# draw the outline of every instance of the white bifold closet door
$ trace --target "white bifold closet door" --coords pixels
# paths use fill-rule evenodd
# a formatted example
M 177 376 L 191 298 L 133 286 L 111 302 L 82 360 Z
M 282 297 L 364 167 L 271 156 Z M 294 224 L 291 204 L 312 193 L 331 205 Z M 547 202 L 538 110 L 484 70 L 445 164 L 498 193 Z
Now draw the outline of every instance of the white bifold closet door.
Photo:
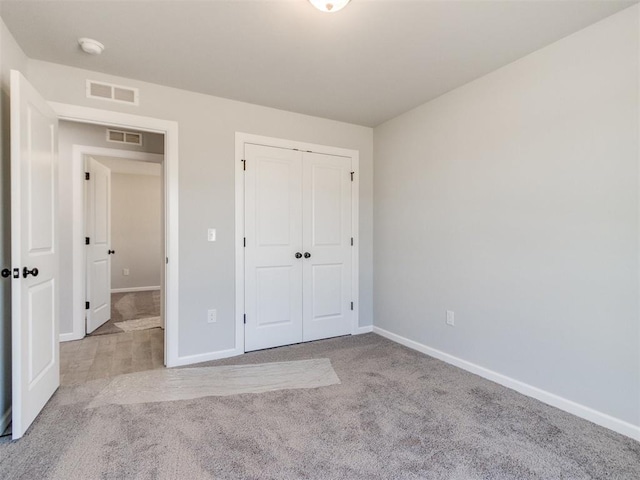
M 350 333 L 351 317 L 351 199 L 350 158 L 296 151 L 287 149 L 247 144 L 245 148 L 245 315 L 245 351 L 249 351 L 343 335 Z

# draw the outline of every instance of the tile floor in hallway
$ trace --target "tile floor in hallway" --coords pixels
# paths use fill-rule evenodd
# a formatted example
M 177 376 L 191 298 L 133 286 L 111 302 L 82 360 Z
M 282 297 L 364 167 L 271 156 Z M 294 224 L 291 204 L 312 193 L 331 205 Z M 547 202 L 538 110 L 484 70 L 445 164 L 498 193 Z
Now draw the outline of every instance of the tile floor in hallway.
M 111 377 L 116 375 L 154 369 L 163 367 L 163 354 L 164 330 L 160 328 L 96 336 L 88 336 L 81 340 L 61 343 L 60 351 L 61 385 L 73 385 L 92 380 Z

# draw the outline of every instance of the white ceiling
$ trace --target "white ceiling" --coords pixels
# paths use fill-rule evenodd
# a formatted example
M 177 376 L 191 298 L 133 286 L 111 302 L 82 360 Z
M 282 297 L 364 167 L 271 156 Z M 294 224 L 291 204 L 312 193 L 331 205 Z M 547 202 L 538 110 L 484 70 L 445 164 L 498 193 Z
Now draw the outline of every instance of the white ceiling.
M 333 15 L 316 11 L 306 0 L 116 1 L 4 0 L 0 5 L 1 17 L 29 57 L 282 109 L 369 126 L 379 124 L 637 2 L 610 0 L 589 1 L 543 0 L 531 1 L 443 0 L 354 0 L 343 10 Z M 93 37 L 107 46 L 102 56 L 92 57 L 79 51 L 77 37 Z

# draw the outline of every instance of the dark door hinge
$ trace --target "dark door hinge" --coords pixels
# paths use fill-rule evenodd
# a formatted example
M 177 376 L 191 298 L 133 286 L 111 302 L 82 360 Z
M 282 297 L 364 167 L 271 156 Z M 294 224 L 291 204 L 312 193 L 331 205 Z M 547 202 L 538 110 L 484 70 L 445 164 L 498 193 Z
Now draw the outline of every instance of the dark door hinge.
M 90 180 L 90 172 L 85 172 L 85 180 Z
M 88 302 L 85 302 L 85 308 L 86 310 L 90 309 L 90 302 L 86 301 Z
M 89 245 L 90 243 L 90 237 L 85 237 L 85 245 Z
M 246 171 L 246 159 L 242 159 L 241 161 L 243 162 L 243 171 Z
M 351 237 L 351 246 L 354 246 L 354 239 L 355 238 Z
M 168 257 L 166 257 L 166 264 L 168 264 L 169 260 L 168 261 Z
M 353 183 L 354 179 L 354 173 L 356 173 L 352 171 L 353 172 L 350 172 L 351 180 Z
M 246 237 L 244 237 L 243 240 L 243 246 L 246 247 Z
M 246 314 L 243 315 L 244 320 L 244 324 L 246 324 Z
M 351 302 L 351 309 L 353 312 L 354 308 L 354 302 Z

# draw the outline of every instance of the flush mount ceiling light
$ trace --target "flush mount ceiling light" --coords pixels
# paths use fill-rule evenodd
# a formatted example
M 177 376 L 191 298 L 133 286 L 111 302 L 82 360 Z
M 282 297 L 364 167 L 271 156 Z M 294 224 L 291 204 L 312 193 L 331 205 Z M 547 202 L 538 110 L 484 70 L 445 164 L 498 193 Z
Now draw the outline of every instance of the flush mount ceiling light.
M 344 8 L 351 0 L 309 0 L 311 4 L 319 10 L 323 12 L 329 13 L 333 13 L 338 11 Z
M 104 45 L 96 40 L 88 38 L 78 38 L 78 42 L 83 51 L 91 55 L 100 55 L 104 49 Z

